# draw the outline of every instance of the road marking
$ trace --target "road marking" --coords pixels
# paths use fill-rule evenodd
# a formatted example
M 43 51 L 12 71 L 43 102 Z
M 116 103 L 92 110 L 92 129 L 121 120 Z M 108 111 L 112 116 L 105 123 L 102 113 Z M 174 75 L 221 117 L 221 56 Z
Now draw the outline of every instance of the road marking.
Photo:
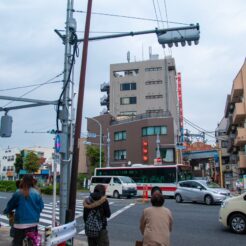
M 0 196 L 0 199 L 7 199 L 7 197 Z
M 135 203 L 132 203 L 128 205 L 119 210 L 112 214 L 111 215 L 109 219 L 107 220 L 110 221 L 111 220 L 126 210 L 135 205 Z M 85 234 L 85 230 L 83 230 L 78 233 L 80 235 L 84 235 Z

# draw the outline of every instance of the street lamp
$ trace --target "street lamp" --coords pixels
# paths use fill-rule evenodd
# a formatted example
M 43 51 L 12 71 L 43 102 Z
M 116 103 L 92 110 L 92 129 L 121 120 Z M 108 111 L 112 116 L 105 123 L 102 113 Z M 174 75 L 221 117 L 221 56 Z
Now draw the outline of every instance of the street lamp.
M 101 123 L 97 120 L 93 118 L 86 117 L 84 118 L 89 119 L 95 122 L 99 125 L 100 132 L 99 135 L 100 139 L 99 144 L 99 166 L 101 169 L 102 165 L 102 127 Z

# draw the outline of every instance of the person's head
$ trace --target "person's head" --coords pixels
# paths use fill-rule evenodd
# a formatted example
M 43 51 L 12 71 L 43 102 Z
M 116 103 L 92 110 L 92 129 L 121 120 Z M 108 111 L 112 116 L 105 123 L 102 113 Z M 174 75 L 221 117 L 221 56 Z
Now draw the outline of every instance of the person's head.
M 101 195 L 99 196 L 105 196 L 105 186 L 101 184 L 97 184 L 99 185 L 96 185 L 94 189 L 94 193 L 97 193 Z
M 23 193 L 25 197 L 29 196 L 29 190 L 32 186 L 33 188 L 33 176 L 31 174 L 28 174 L 24 175 L 24 176 L 21 183 L 21 188 Z
M 152 196 L 151 198 L 151 202 L 152 206 L 156 207 L 160 207 L 163 206 L 165 200 L 163 195 L 158 191 L 155 191 Z

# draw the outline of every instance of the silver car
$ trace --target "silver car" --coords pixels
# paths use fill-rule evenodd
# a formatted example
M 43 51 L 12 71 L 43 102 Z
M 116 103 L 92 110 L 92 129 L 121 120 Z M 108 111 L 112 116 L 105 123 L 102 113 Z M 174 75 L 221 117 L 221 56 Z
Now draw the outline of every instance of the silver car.
M 205 180 L 188 180 L 186 181 L 182 181 L 178 183 L 178 186 L 176 191 L 175 192 L 175 199 L 177 203 L 181 203 L 182 201 L 203 202 L 208 205 L 210 205 L 214 203 L 220 203 L 225 199 L 230 196 L 230 191 L 224 188 L 220 188 L 220 186 L 216 183 Z

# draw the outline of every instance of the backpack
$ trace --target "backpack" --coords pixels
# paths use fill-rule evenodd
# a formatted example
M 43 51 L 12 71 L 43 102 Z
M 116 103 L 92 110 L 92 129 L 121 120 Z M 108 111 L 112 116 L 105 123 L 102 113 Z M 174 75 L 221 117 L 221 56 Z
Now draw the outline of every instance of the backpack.
M 100 232 L 101 231 L 103 226 L 102 219 L 100 213 L 98 209 L 96 210 L 92 209 L 89 213 L 87 219 L 85 223 L 85 233 L 87 237 L 98 237 Z

